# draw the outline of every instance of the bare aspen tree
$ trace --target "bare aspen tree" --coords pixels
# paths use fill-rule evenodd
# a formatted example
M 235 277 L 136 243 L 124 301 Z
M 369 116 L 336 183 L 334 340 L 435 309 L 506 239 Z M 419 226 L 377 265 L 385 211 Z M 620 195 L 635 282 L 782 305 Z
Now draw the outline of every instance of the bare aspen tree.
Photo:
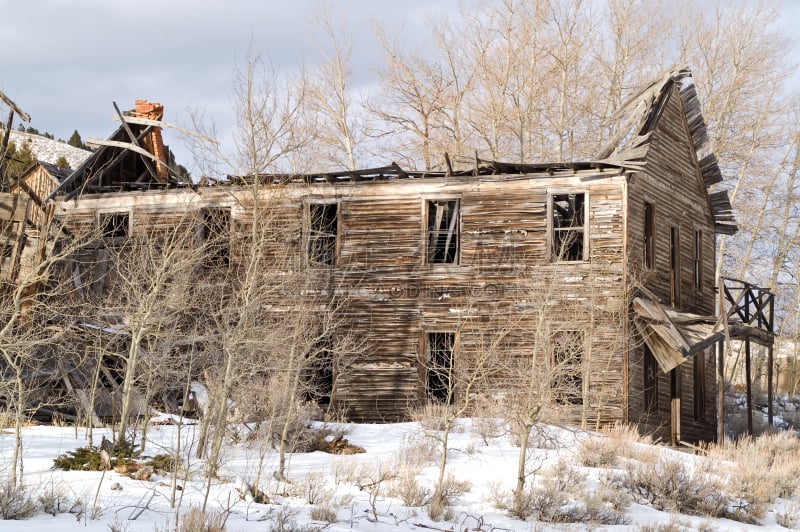
M 174 339 L 174 332 L 187 308 L 186 294 L 192 291 L 194 271 L 200 256 L 196 243 L 195 215 L 188 211 L 182 218 L 163 228 L 134 227 L 131 236 L 114 236 L 107 231 L 103 242 L 110 252 L 110 269 L 106 281 L 104 313 L 116 322 L 110 325 L 122 326 L 128 335 L 127 352 L 124 356 L 124 372 L 120 402 L 120 420 L 116 434 L 118 441 L 126 440 L 128 429 L 137 407 L 135 399 L 149 378 L 142 364 L 153 354 L 162 350 L 164 343 L 170 344 Z M 186 206 L 178 205 L 179 210 Z M 159 370 L 155 365 L 153 371 Z
M 357 168 L 364 136 L 364 125 L 354 98 L 353 84 L 354 78 L 351 65 L 352 49 L 352 40 L 347 33 L 345 20 L 336 18 L 331 8 L 328 6 L 316 14 L 314 25 L 327 40 L 327 45 L 314 39 L 321 60 L 311 73 L 307 91 L 306 106 L 313 117 L 314 129 L 314 148 L 320 152 L 321 158 L 316 161 L 319 170 L 324 170 L 328 164 L 337 170 L 343 168 L 353 170 Z
M 3 395 L 13 423 L 14 439 L 12 454 L 9 465 L 8 482 L 13 487 L 22 482 L 22 429 L 29 416 L 45 401 L 41 393 L 43 375 L 53 372 L 53 351 L 62 340 L 65 327 L 69 326 L 70 306 L 65 303 L 74 298 L 74 291 L 80 288 L 74 281 L 58 275 L 59 268 L 75 254 L 95 240 L 97 234 L 90 232 L 80 237 L 68 238 L 64 230 L 64 221 L 50 218 L 44 226 L 39 228 L 41 238 L 29 238 L 27 244 L 31 249 L 24 251 L 17 275 L 12 279 L 5 279 L 0 286 L 0 357 L 2 357 Z

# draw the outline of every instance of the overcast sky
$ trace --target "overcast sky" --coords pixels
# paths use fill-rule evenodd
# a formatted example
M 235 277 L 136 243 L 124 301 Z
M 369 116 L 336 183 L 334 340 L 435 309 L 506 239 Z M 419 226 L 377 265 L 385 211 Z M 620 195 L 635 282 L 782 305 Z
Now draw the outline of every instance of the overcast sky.
M 222 137 L 230 130 L 233 116 L 230 106 L 231 80 L 236 63 L 241 64 L 250 46 L 268 57 L 283 71 L 295 68 L 301 61 L 312 62 L 315 56 L 311 31 L 313 10 L 321 5 L 318 0 L 227 0 L 223 2 L 195 0 L 0 0 L 0 89 L 32 117 L 31 126 L 66 140 L 77 128 L 84 139 L 91 137 L 105 138 L 119 125 L 111 121 L 114 100 L 123 110 L 132 108 L 135 98 L 161 102 L 165 107 L 165 121 L 185 125 L 189 120 L 189 108 L 204 108 L 206 116 L 213 118 Z M 369 83 L 372 69 L 380 59 L 380 51 L 371 29 L 372 20 L 380 20 L 391 27 L 403 26 L 410 42 L 423 41 L 428 18 L 455 12 L 458 0 L 333 0 L 337 13 L 346 15 L 349 32 L 353 37 L 353 63 L 359 83 Z M 789 33 L 800 23 L 800 0 L 786 0 L 783 21 Z M 187 153 L 177 138 L 167 133 L 167 140 L 181 163 L 191 167 Z M 0 105 L 0 117 L 5 122 L 7 109 Z M 795 76 L 796 85 L 800 86 L 800 77 Z

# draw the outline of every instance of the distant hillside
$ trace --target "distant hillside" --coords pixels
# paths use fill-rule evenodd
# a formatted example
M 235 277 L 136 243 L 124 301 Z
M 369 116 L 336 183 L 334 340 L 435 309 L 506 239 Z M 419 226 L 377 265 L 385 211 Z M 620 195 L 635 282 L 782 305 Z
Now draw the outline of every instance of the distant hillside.
M 30 142 L 31 150 L 38 160 L 54 164 L 59 157 L 64 156 L 69 163 L 71 169 L 76 169 L 92 152 L 74 147 L 64 142 L 51 139 L 38 135 L 12 130 L 10 140 L 14 142 L 19 150 L 25 142 Z

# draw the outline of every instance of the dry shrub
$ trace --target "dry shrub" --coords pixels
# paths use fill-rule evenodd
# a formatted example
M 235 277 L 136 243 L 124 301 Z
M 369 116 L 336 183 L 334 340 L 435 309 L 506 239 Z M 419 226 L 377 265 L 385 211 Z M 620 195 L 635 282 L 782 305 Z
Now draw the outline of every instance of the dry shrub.
M 312 508 L 310 514 L 311 519 L 315 521 L 319 521 L 327 523 L 332 523 L 338 520 L 337 512 L 333 509 L 329 507 L 325 506 L 317 506 Z
M 419 424 L 425 429 L 431 431 L 442 431 L 445 427 L 445 420 L 449 413 L 449 407 L 444 404 L 427 402 L 422 405 L 411 412 L 411 419 Z
M 15 486 L 9 483 L 0 483 L 0 517 L 4 520 L 18 520 L 30 518 L 38 511 L 38 506 L 35 500 L 31 496 L 26 488 L 22 486 Z
M 727 515 L 728 499 L 721 494 L 723 487 L 719 479 L 707 474 L 695 473 L 681 461 L 662 458 L 655 462 L 628 462 L 620 475 L 615 478 L 617 485 L 628 490 L 639 502 L 648 503 L 659 510 L 670 511 L 687 514 L 719 517 Z
M 785 528 L 792 529 L 796 529 L 800 523 L 800 512 L 797 507 L 788 506 L 782 511 L 776 511 L 775 516 L 777 524 Z
M 419 470 L 428 465 L 434 464 L 439 457 L 441 444 L 438 440 L 428 435 L 419 433 L 410 433 L 404 435 L 402 439 L 398 457 L 399 466 L 412 470 Z
M 619 443 L 606 436 L 589 436 L 580 443 L 578 449 L 578 459 L 580 464 L 587 467 L 599 468 L 600 467 L 611 467 L 616 465 L 620 451 Z
M 736 440 L 728 440 L 722 444 L 709 446 L 708 455 L 710 460 L 732 462 L 733 466 L 724 466 L 729 475 L 728 485 L 732 497 L 730 518 L 752 523 L 765 514 L 767 504 L 774 502 L 778 497 L 789 498 L 798 493 L 798 485 L 797 478 L 800 478 L 800 439 L 788 433 L 764 434 L 755 438 L 747 437 Z
M 213 511 L 202 512 L 200 508 L 192 507 L 188 510 L 180 515 L 179 520 L 178 532 L 223 532 L 226 530 L 225 525 L 227 518 L 225 513 Z
M 473 400 L 474 403 L 472 425 L 472 433 L 480 436 L 485 445 L 489 444 L 490 440 L 497 438 L 508 432 L 506 417 L 507 417 L 507 410 L 504 401 L 482 395 L 478 395 Z
M 359 465 L 352 460 L 346 459 L 336 459 L 331 462 L 331 472 L 334 478 L 334 482 L 336 485 L 345 484 L 354 484 L 359 477 Z
M 584 489 L 585 475 L 570 466 L 566 460 L 560 459 L 557 463 L 541 471 L 537 482 L 530 482 L 525 485 L 522 492 L 518 493 L 514 490 L 507 494 L 498 493 L 496 486 L 489 486 L 494 493 L 495 503 L 497 507 L 508 511 L 515 517 L 522 519 L 533 518 L 540 521 L 552 523 L 572 522 L 580 520 L 578 516 L 572 513 L 573 508 L 568 507 L 573 497 L 582 494 Z
M 325 477 L 321 472 L 313 471 L 305 475 L 304 479 L 293 486 L 293 491 L 297 491 L 299 495 L 305 498 L 309 505 L 329 505 L 335 495 L 335 491 L 329 487 Z
M 391 483 L 388 493 L 389 496 L 398 498 L 402 501 L 404 506 L 411 507 L 422 507 L 431 502 L 431 498 L 432 492 L 430 488 L 420 484 L 416 477 L 416 473 L 408 469 L 404 469 L 399 472 L 398 478 Z

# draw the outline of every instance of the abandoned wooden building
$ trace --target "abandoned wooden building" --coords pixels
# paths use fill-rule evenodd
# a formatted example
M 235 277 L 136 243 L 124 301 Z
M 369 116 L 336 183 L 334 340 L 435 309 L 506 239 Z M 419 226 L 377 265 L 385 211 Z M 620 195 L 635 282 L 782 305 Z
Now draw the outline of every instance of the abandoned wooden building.
M 161 109 L 127 113 L 119 130 L 70 176 L 31 170 L 13 190 L 25 199 L 26 215 L 17 208 L 1 213 L 7 238 L 3 274 L 13 279 L 35 258 L 24 249 L 48 219 L 61 220 L 70 239 L 96 228 L 102 236 L 94 252 L 180 224 L 195 224 L 197 239 L 220 238 L 214 253 L 216 267 L 233 268 L 239 258 L 238 249 L 256 223 L 257 205 L 270 205 L 270 217 L 281 222 L 282 248 L 319 281 L 319 292 L 337 298 L 337 310 L 349 339 L 356 339 L 357 353 L 347 356 L 334 347 L 318 395 L 351 419 L 376 422 L 408 419 L 410 409 L 424 401 L 462 401 L 470 371 L 484 371 L 487 379 L 473 388 L 487 395 L 505 395 L 535 382 L 540 397 L 547 395 L 561 422 L 592 427 L 618 421 L 631 422 L 671 443 L 715 439 L 718 428 L 717 346 L 724 337 L 728 319 L 716 319 L 716 234 L 737 231 L 726 192 L 708 192 L 723 179 L 713 155 L 699 156 L 707 134 L 695 90 L 687 70 L 676 70 L 644 89 L 621 112 L 618 132 L 591 162 L 514 164 L 476 159 L 468 168 L 434 172 L 405 171 L 398 166 L 317 174 L 238 176 L 203 185 L 182 182 L 173 172 L 157 137 Z M 765 316 L 754 328 L 766 331 L 760 338 L 769 343 L 772 329 Z M 77 278 L 88 274 L 77 259 L 73 274 Z M 336 347 L 338 329 L 325 341 Z

